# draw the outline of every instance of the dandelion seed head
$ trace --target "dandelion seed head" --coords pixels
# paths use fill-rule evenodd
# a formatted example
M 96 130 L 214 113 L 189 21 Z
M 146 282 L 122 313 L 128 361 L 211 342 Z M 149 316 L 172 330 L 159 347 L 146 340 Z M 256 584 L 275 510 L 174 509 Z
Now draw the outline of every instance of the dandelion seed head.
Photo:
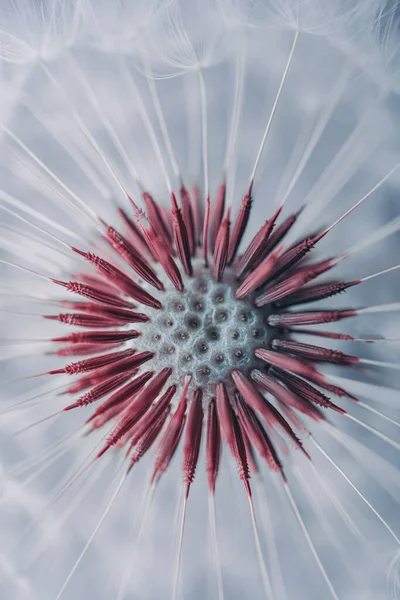
M 398 507 L 397 336 L 398 224 L 395 220 L 400 167 L 396 105 L 395 16 L 387 5 L 381 11 L 376 2 L 293 0 L 197 0 L 26 2 L 17 10 L 14 2 L 7 3 L 0 37 L 1 75 L 5 90 L 0 118 L 1 318 L 0 366 L 5 380 L 0 411 L 7 494 L 2 500 L 19 516 L 15 522 L 0 510 L 7 559 L 0 561 L 6 592 L 26 580 L 39 597 L 72 598 L 86 589 L 98 597 L 174 598 L 207 594 L 205 580 L 215 598 L 340 598 L 386 593 L 384 574 L 399 540 L 392 514 Z M 384 550 L 377 560 L 377 539 Z M 119 549 L 110 560 L 109 547 Z

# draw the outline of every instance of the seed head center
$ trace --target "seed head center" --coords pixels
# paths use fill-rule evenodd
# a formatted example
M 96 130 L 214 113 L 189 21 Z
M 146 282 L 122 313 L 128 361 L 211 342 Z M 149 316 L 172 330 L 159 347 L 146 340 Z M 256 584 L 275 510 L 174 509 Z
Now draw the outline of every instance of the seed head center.
M 170 285 L 165 282 L 167 291 L 159 295 L 164 307 L 160 310 L 151 310 L 151 321 L 143 326 L 140 344 L 156 353 L 157 368 L 172 367 L 177 382 L 181 383 L 186 375 L 191 374 L 193 384 L 205 390 L 214 386 L 219 381 L 229 382 L 231 369 L 240 369 L 245 371 L 256 366 L 257 360 L 254 356 L 254 349 L 260 346 L 264 346 L 269 339 L 271 329 L 266 322 L 269 311 L 265 308 L 257 308 L 250 299 L 236 300 L 235 293 L 238 286 L 231 268 L 226 269 L 223 282 L 219 283 L 213 279 L 211 271 L 203 266 L 202 261 L 198 260 L 194 263 L 194 276 L 184 278 L 185 290 L 181 293 L 171 289 Z

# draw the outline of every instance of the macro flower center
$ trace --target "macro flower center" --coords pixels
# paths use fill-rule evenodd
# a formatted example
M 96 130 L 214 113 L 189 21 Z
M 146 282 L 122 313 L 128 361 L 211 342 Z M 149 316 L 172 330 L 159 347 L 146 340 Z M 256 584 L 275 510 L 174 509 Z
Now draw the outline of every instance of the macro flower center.
M 273 329 L 267 325 L 266 320 L 270 312 L 267 306 L 256 308 L 251 297 L 240 300 L 235 297 L 235 292 L 239 286 L 232 268 L 227 267 L 223 282 L 215 282 L 210 269 L 205 267 L 202 259 L 193 259 L 193 277 L 184 276 L 183 282 L 185 287 L 183 292 L 172 290 L 168 281 L 163 281 L 162 270 L 157 274 L 165 284 L 166 292 L 160 292 L 159 299 L 163 304 L 163 310 L 148 309 L 150 321 L 142 325 L 142 335 L 134 342 L 139 351 L 150 349 L 156 353 L 157 364 L 161 367 L 175 367 L 174 374 L 180 379 L 176 382 L 181 383 L 186 375 L 192 375 L 192 384 L 196 387 L 201 386 L 205 392 L 209 385 L 213 394 L 217 381 L 230 381 L 230 372 L 234 369 L 246 370 L 257 366 L 258 359 L 254 355 L 255 348 L 268 343 Z

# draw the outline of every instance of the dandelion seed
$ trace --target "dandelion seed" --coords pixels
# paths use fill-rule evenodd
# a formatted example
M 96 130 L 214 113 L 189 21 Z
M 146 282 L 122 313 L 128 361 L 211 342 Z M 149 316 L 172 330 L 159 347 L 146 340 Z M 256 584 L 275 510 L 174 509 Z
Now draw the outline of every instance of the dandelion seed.
M 6 580 L 31 578 L 40 598 L 49 589 L 56 600 L 75 597 L 88 587 L 94 548 L 113 549 L 108 572 L 89 584 L 95 597 L 181 598 L 196 595 L 189 555 L 203 581 L 211 563 L 210 596 L 220 600 L 246 596 L 271 600 L 317 595 L 336 600 L 359 596 L 368 588 L 385 591 L 385 572 L 398 549 L 400 537 L 383 497 L 389 493 L 397 510 L 400 487 L 392 453 L 400 449 L 397 417 L 392 404 L 374 409 L 366 392 L 372 378 L 386 377 L 381 394 L 390 394 L 399 361 L 390 351 L 399 337 L 388 330 L 378 338 L 354 324 L 395 316 L 400 306 L 394 298 L 368 299 L 368 290 L 389 289 L 400 267 L 391 250 L 379 263 L 375 247 L 398 243 L 399 219 L 380 223 L 386 190 L 399 186 L 400 153 L 388 97 L 394 90 L 374 33 L 386 19 L 388 38 L 396 17 L 377 8 L 372 0 L 360 6 L 318 1 L 154 0 L 147 2 L 25 2 L 26 6 L 6 5 L 0 49 L 12 110 L 0 116 L 0 142 L 4 148 L 0 210 L 4 233 L 0 262 L 10 286 L 0 290 L 1 314 L 7 316 L 3 346 L 27 345 L 27 355 L 3 354 L 8 386 L 16 390 L 11 402 L 4 398 L 5 464 L 18 449 L 12 429 L 26 436 L 25 456 L 5 477 L 4 505 L 17 496 L 16 507 L 29 513 L 29 525 L 22 532 L 6 528 L 0 547 L 7 556 Z M 369 584 L 360 576 L 374 564 L 376 535 L 392 555 L 371 574 L 377 580 Z M 243 521 L 243 565 L 231 532 Z M 383 470 L 377 489 L 370 485 L 371 460 Z M 74 532 L 71 552 L 64 537 L 74 519 L 82 539 Z M 45 560 L 53 555 L 54 580 L 47 586 Z M 210 540 L 206 540 L 203 499 L 208 501 Z M 115 545 L 113 536 L 122 524 L 127 537 Z M 394 558 L 390 575 L 393 589 L 397 588 Z M 231 466 L 237 471 L 226 493 Z M 84 505 L 90 509 L 87 520 L 79 516 Z M 11 558 L 22 570 L 8 569 Z M 338 295 L 348 290 L 345 306 Z M 31 16 L 33 35 L 26 36 Z

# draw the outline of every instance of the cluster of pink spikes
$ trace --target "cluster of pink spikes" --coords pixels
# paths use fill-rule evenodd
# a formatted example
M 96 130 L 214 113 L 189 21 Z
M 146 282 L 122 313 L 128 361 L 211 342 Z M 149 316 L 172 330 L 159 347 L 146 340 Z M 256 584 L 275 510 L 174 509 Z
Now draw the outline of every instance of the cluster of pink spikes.
M 72 312 L 44 317 L 86 329 L 53 340 L 63 344 L 57 351 L 57 355 L 86 357 L 49 373 L 79 376 L 65 393 L 82 395 L 66 411 L 101 401 L 88 420 L 94 430 L 110 422 L 117 423 L 97 457 L 112 447 L 126 447 L 130 469 L 157 440 L 153 481 L 166 470 L 183 435 L 183 473 L 188 492 L 195 475 L 205 420 L 206 465 L 210 490 L 214 491 L 219 467 L 221 440 L 225 441 L 238 465 L 240 476 L 249 492 L 250 471 L 257 469 L 255 449 L 274 471 L 284 472 L 276 447 L 285 449 L 288 442 L 307 454 L 295 430 L 306 431 L 300 415 L 319 421 L 324 418 L 321 408 L 344 412 L 320 389 L 356 400 L 343 389 L 330 384 L 317 366 L 323 362 L 349 367 L 359 360 L 341 352 L 292 340 L 291 332 L 337 339 L 352 339 L 347 335 L 326 331 L 295 328 L 333 322 L 356 315 L 356 310 L 292 310 L 295 306 L 317 301 L 341 292 L 361 281 L 310 283 L 336 265 L 335 258 L 312 264 L 306 260 L 317 243 L 330 229 L 285 248 L 284 238 L 299 216 L 293 213 L 276 227 L 281 208 L 263 224 L 241 255 L 239 250 L 251 213 L 251 188 L 244 198 L 232 228 L 229 209 L 225 208 L 225 187 L 223 183 L 212 208 L 208 198 L 203 211 L 197 188 L 190 194 L 184 186 L 180 191 L 180 207 L 172 194 L 172 210 L 165 210 L 147 193 L 143 194 L 147 212 L 140 211 L 130 198 L 134 215 L 118 209 L 124 224 L 124 235 L 103 222 L 105 238 L 125 268 L 92 253 L 71 248 L 93 266 L 93 274 L 82 276 L 81 281 L 51 280 L 85 300 L 61 302 Z M 203 259 L 212 279 L 221 282 L 227 269 L 236 276 L 236 299 L 250 298 L 255 307 L 269 306 L 267 322 L 277 333 L 271 341 L 255 350 L 255 365 L 265 364 L 265 368 L 231 369 L 229 381 L 216 382 L 212 391 L 193 387 L 190 374 L 177 374 L 175 365 L 158 369 L 156 348 L 138 352 L 133 345 L 141 331 L 126 328 L 132 324 L 146 324 L 150 319 L 145 310 L 137 312 L 137 304 L 162 311 L 165 287 L 160 278 L 160 265 L 177 292 L 183 292 L 185 278 L 194 277 L 193 258 Z M 266 392 L 275 399 L 274 404 L 265 398 Z M 173 373 L 175 384 L 167 385 Z M 132 340 L 128 348 L 119 348 Z M 150 294 L 151 287 L 158 291 Z

